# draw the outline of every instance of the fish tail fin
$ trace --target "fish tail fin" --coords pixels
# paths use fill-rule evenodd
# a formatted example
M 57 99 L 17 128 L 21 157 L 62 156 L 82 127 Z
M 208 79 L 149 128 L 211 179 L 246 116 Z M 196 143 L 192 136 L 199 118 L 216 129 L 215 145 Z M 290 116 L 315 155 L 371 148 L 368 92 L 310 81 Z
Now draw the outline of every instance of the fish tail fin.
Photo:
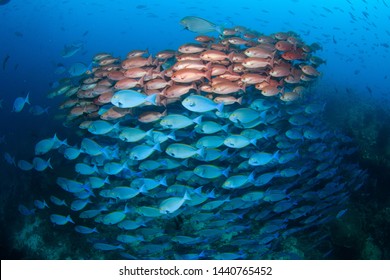
M 225 124 L 227 125 L 222 126 L 222 130 L 226 132 L 227 133 L 229 128 L 229 124 Z
M 125 206 L 124 210 L 124 214 L 130 213 L 131 211 L 129 207 L 128 208 L 128 203 L 126 203 Z
M 119 130 L 120 128 L 120 121 L 116 123 L 113 125 L 113 130 Z
M 166 99 L 161 100 L 159 105 L 161 105 L 165 107 L 167 107 L 167 102 L 168 98 L 164 98 Z
M 228 54 L 228 58 L 230 62 L 233 62 L 233 58 L 235 54 L 235 52 L 233 51 Z
M 199 116 L 193 119 L 193 122 L 197 124 L 200 124 L 202 121 L 202 115 Z
M 160 143 L 156 143 L 152 148 L 154 150 L 158 150 L 156 151 L 162 152 L 160 145 Z
M 144 87 L 144 79 L 145 75 L 141 77 L 137 82 L 140 87 Z M 152 71 L 152 68 L 151 69 Z
M 30 92 L 28 92 L 25 98 L 25 103 L 29 104 L 30 105 L 31 105 L 29 100 L 29 96 Z
M 146 136 L 152 138 L 153 136 L 154 128 L 149 129 L 151 130 L 146 131 Z
M 253 183 L 255 180 L 255 171 L 252 171 L 249 176 L 248 178 L 248 182 Z
M 183 166 L 188 167 L 188 158 L 184 160 L 181 162 L 182 167 Z
M 222 101 L 220 104 L 219 102 L 217 106 L 216 104 L 216 109 L 220 112 L 222 112 L 224 108 L 224 104 Z
M 257 140 L 256 138 L 253 138 L 252 140 L 251 138 L 249 142 L 253 145 L 256 146 Z
M 202 93 L 201 92 L 200 86 L 199 89 L 194 81 L 191 85 L 191 88 L 189 89 L 194 89 L 197 93 L 198 94 Z
M 215 27 L 215 31 L 219 33 L 219 34 L 223 34 L 224 27 L 221 25 L 216 25 Z
M 270 66 L 273 67 L 274 65 L 274 61 L 275 57 L 272 57 L 270 61 Z
M 70 215 L 69 214 L 66 218 L 67 221 L 72 223 L 75 224 L 75 223 L 72 219 Z
M 168 138 L 174 141 L 177 141 L 176 134 L 175 136 L 175 131 L 174 130 L 168 134 Z
M 145 98 L 145 101 L 147 101 L 153 104 L 153 105 L 157 105 L 156 100 L 157 96 L 156 92 L 155 94 L 150 95 Z
M 229 72 L 231 74 L 235 74 L 235 73 L 233 69 L 233 65 L 231 65 L 227 68 L 227 72 Z
M 211 81 L 211 77 L 212 69 L 211 68 L 209 69 L 205 72 L 205 77 L 210 81 Z
M 47 164 L 49 168 L 53 169 L 53 168 L 50 161 L 51 159 L 50 157 L 47 161 Z
M 279 154 L 280 150 L 277 150 L 273 156 L 273 158 L 277 160 L 278 161 L 279 161 L 280 155 Z
M 244 82 L 240 87 L 240 88 L 245 94 L 246 90 L 246 85 Z
M 147 60 L 148 64 L 149 65 L 153 65 L 154 61 L 153 62 L 153 57 L 151 54 L 148 58 L 148 62 Z
M 207 195 L 208 198 L 216 198 L 215 194 L 215 190 L 213 188 Z
M 204 147 L 202 147 L 195 152 L 202 157 L 204 157 L 205 151 Z
M 230 170 L 231 170 L 231 168 L 229 165 L 227 168 L 222 171 L 222 175 L 223 175 L 227 178 L 228 178 Z
M 65 139 L 64 140 L 60 142 L 60 146 L 69 146 L 67 138 Z
M 139 193 L 146 194 L 148 193 L 148 191 L 144 183 L 139 189 Z
M 186 191 L 183 198 L 185 200 L 192 200 L 188 192 Z
M 167 184 L 166 177 L 167 176 L 164 176 L 164 177 L 160 179 L 159 183 L 161 184 L 159 185 L 168 186 Z

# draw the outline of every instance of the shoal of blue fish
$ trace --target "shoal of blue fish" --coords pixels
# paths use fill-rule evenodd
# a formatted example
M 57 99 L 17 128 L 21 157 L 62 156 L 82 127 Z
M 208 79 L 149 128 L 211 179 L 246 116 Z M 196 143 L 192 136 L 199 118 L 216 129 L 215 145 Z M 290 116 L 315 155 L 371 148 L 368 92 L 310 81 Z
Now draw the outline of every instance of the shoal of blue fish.
M 136 259 L 258 259 L 283 257 L 282 242 L 292 237 L 311 236 L 315 241 L 328 233 L 320 231 L 322 226 L 342 217 L 347 210 L 349 196 L 364 184 L 366 173 L 347 158 L 356 151 L 349 137 L 328 127 L 322 119 L 325 101 L 316 96 L 315 81 L 318 75 L 319 58 L 314 56 L 315 44 L 310 48 L 294 33 L 278 33 L 267 36 L 243 27 L 221 28 L 214 24 L 196 17 L 186 17 L 181 22 L 188 30 L 198 33 L 197 43 L 190 43 L 176 50 L 162 51 L 154 57 L 143 51 L 131 51 L 124 61 L 106 54 L 96 54 L 90 67 L 79 67 L 74 70 L 78 79 L 70 79 L 48 96 L 64 98 L 61 108 L 68 111 L 65 121 L 66 126 L 77 130 L 82 135 L 77 143 L 69 143 L 55 135 L 36 142 L 34 158 L 16 161 L 9 155 L 8 160 L 26 172 L 32 170 L 57 174 L 53 188 L 58 188 L 44 198 L 35 199 L 31 208 L 20 204 L 19 211 L 24 215 L 36 215 L 37 211 L 45 211 L 49 220 L 57 227 L 71 227 L 95 248 L 117 258 Z M 28 100 L 28 96 L 15 105 L 14 111 L 19 111 Z M 63 55 L 78 51 L 81 46 L 71 45 Z M 261 57 L 257 60 L 247 55 L 250 48 Z M 219 32 L 218 38 L 205 36 L 206 32 Z M 60 172 L 63 166 L 71 166 L 72 172 Z M 251 83 L 251 79 L 260 77 L 263 81 Z M 256 68 L 250 63 L 260 63 Z

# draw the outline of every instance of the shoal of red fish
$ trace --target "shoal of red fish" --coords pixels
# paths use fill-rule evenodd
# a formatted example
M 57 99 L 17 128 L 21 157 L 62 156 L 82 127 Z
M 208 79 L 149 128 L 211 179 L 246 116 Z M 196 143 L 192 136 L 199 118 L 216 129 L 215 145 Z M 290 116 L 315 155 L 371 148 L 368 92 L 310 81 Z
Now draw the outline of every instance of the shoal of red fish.
M 219 38 L 202 35 L 195 37 L 196 43 L 187 43 L 182 45 L 176 50 L 164 50 L 159 52 L 154 56 L 148 54 L 147 50 L 134 50 L 129 52 L 124 60 L 114 57 L 108 53 L 101 53 L 94 56 L 93 61 L 95 66 L 91 70 L 89 76 L 83 80 L 81 85 L 76 87 L 67 85 L 54 92 L 50 93 L 51 97 L 63 94 L 71 97 L 62 104 L 60 108 L 70 108 L 68 118 L 69 122 L 82 116 L 92 120 L 97 119 L 111 120 L 121 118 L 128 114 L 138 114 L 131 108 L 120 108 L 114 106 L 102 114 L 98 113 L 100 107 L 111 103 L 113 95 L 120 90 L 135 90 L 147 95 L 157 94 L 155 110 L 142 112 L 137 116 L 140 122 L 154 122 L 161 118 L 167 113 L 164 108 L 170 104 L 181 101 L 190 94 L 202 95 L 217 103 L 228 105 L 241 102 L 248 88 L 253 87 L 259 95 L 270 97 L 275 96 L 286 103 L 300 99 L 305 93 L 312 82 L 316 80 L 320 73 L 316 68 L 325 61 L 312 54 L 321 47 L 317 44 L 307 45 L 294 33 L 279 32 L 269 36 L 259 35 L 242 27 L 238 27 L 230 29 L 225 29 Z

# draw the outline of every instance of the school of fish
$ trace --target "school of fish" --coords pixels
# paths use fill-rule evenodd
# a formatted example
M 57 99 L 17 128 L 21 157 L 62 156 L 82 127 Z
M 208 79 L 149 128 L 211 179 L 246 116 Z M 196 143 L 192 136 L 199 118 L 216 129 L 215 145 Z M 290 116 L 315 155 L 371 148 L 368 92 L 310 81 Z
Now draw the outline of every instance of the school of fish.
M 325 233 L 319 230 L 321 226 L 342 216 L 347 210 L 346 204 L 351 192 L 360 188 L 364 182 L 365 172 L 346 158 L 356 151 L 351 145 L 351 139 L 339 132 L 328 129 L 321 117 L 325 104 L 315 94 L 315 82 L 321 75 L 318 68 L 324 61 L 313 54 L 321 47 L 317 44 L 307 45 L 295 32 L 279 32 L 268 36 L 244 27 L 221 28 L 195 17 L 186 17 L 181 22 L 188 30 L 199 33 L 194 42 L 183 44 L 176 50 L 163 50 L 152 56 L 145 50 L 132 50 L 123 60 L 105 52 L 95 55 L 89 67 L 84 66 L 72 81 L 61 85 L 48 95 L 52 98 L 60 95 L 65 99 L 60 107 L 66 112 L 65 126 L 80 129 L 82 136 L 78 143 L 70 143 L 55 136 L 39 141 L 35 147 L 35 158 L 31 161 L 21 160 L 14 164 L 24 171 L 35 170 L 41 172 L 47 169 L 60 170 L 62 165 L 71 165 L 74 171 L 57 177 L 56 186 L 64 191 L 34 201 L 34 210 L 22 205 L 18 209 L 25 215 L 33 214 L 36 210 L 47 209 L 51 223 L 60 226 L 73 226 L 96 250 L 109 251 L 116 258 L 141 259 L 257 259 L 282 257 L 283 251 L 281 244 L 291 236 L 309 236 L 314 240 L 320 240 Z M 15 103 L 14 110 L 19 112 L 28 101 L 28 96 Z M 204 34 L 215 31 L 220 32 L 216 38 Z

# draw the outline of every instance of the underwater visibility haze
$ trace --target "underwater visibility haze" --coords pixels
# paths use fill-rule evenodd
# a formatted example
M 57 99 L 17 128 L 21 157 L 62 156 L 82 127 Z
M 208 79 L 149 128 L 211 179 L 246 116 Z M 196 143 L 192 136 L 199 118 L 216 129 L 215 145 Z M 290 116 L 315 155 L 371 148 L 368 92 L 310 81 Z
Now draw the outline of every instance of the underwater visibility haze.
M 326 1 L 288 0 L 212 1 L 92 1 L 14 1 L 0 1 L 1 26 L 0 31 L 1 87 L 0 94 L 0 187 L 1 259 L 360 259 L 390 259 L 390 177 L 389 44 L 390 0 Z

